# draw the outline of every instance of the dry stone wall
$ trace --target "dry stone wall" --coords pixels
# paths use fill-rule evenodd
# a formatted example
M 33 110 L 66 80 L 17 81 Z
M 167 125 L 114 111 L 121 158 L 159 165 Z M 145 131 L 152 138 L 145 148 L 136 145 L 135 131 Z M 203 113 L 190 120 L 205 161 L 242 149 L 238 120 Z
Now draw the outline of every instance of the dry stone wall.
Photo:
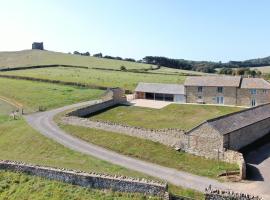
M 160 130 L 146 129 L 138 127 L 134 127 L 108 122 L 94 121 L 88 120 L 90 119 L 81 118 L 73 116 L 68 116 L 70 117 L 63 117 L 62 120 L 63 123 L 77 126 L 81 126 L 90 128 L 99 129 L 106 131 L 112 132 L 119 133 L 140 138 L 147 139 L 156 142 L 158 142 L 165 145 L 173 147 L 179 147 L 179 141 L 183 141 L 185 136 L 184 131 L 176 129 L 164 129 Z
M 167 184 L 159 182 L 142 179 L 142 180 L 120 176 L 114 176 L 102 174 L 93 173 L 89 173 L 78 171 L 46 167 L 42 166 L 30 165 L 23 163 L 11 161 L 0 161 L 0 169 L 3 170 L 10 170 L 10 171 L 26 173 L 30 175 L 33 175 L 63 182 L 90 188 L 101 189 L 108 189 L 121 192 L 140 193 L 151 195 L 159 196 L 163 197 L 167 192 Z

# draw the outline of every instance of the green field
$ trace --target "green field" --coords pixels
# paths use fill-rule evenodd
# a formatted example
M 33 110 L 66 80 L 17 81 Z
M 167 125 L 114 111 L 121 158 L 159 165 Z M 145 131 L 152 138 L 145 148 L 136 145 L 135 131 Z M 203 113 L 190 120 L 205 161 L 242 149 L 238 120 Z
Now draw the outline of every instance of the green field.
M 16 101 L 23 105 L 26 112 L 30 112 L 37 111 L 40 106 L 48 109 L 55 108 L 71 104 L 82 101 L 87 101 L 92 99 L 96 99 L 100 97 L 100 95 L 105 92 L 101 90 L 87 89 L 81 88 L 47 83 L 19 80 L 0 78 L 0 95 Z
M 7 115 L 16 110 L 17 109 L 13 106 L 4 101 L 0 100 L 0 115 Z
M 254 67 L 250 68 L 254 70 L 255 69 L 256 69 L 262 72 L 262 74 L 269 74 L 270 72 L 270 66 L 264 66 L 262 67 Z
M 203 176 L 207 176 L 213 178 L 217 178 L 217 175 L 226 170 L 234 170 L 239 169 L 237 165 L 206 159 L 186 153 L 176 151 L 170 147 L 168 147 L 157 142 L 155 142 L 125 135 L 106 131 L 76 126 L 60 124 L 60 127 L 72 135 L 80 138 L 86 141 L 126 155 L 131 156 L 137 158 L 168 167 L 173 168 L 195 174 Z
M 98 85 L 108 87 L 121 87 L 127 89 L 134 90 L 138 83 L 139 82 L 146 82 L 169 83 L 183 83 L 186 77 L 181 74 L 177 74 L 167 75 L 161 74 L 139 73 L 127 72 L 102 70 L 86 69 L 72 68 L 56 67 L 54 68 L 31 69 L 15 71 L 3 72 L 1 74 L 13 75 L 45 79 L 66 81 L 75 82 Z
M 48 166 L 63 168 L 80 170 L 88 172 L 94 172 L 115 175 L 122 175 L 130 177 L 145 178 L 153 179 L 153 178 L 137 172 L 94 158 L 94 157 L 82 154 L 69 149 L 41 135 L 31 128 L 23 119 L 17 120 L 9 120 L 7 116 L 0 116 L 0 159 L 5 160 L 14 160 L 29 163 Z M 174 186 L 170 186 L 169 188 L 172 193 L 192 197 L 202 197 L 201 193 L 192 190 Z
M 21 200 L 60 200 L 58 199 L 81 200 L 91 199 L 100 200 L 110 200 L 114 199 L 121 200 L 128 200 L 132 199 L 137 200 L 142 200 L 151 199 L 156 200 L 161 198 L 155 197 L 146 196 L 142 194 L 128 193 L 123 193 L 115 192 L 107 190 L 103 190 L 89 189 L 60 182 L 48 180 L 46 179 L 33 176 L 25 175 L 25 174 L 0 171 L 0 199 L 16 200 L 20 199 Z
M 26 66 L 47 65 L 51 65 L 56 64 L 61 65 L 69 65 L 89 67 L 116 69 L 120 69 L 121 66 L 124 66 L 128 69 L 150 69 L 151 65 L 140 63 L 116 60 L 100 58 L 85 56 L 74 55 L 65 53 L 61 53 L 49 51 L 31 50 L 23 50 L 25 51 L 9 52 L 0 52 L 0 67 L 22 67 Z
M 241 108 L 235 107 L 217 106 L 197 105 L 171 104 L 161 109 L 144 108 L 132 106 L 118 106 L 105 111 L 90 117 L 91 120 L 107 121 L 125 125 L 147 128 L 151 129 L 174 128 L 178 128 L 186 131 L 192 128 L 206 120 L 216 117 L 241 110 Z
M 67 148 L 43 136 L 39 133 L 32 129 L 23 119 L 17 120 L 10 120 L 5 116 L 0 116 L 0 159 L 5 160 L 14 160 L 28 162 L 26 163 L 38 164 L 63 168 L 76 169 L 90 172 L 93 171 L 102 173 L 115 174 L 122 174 L 127 176 L 146 177 L 141 174 L 106 162 L 102 161 L 90 156 L 81 154 Z

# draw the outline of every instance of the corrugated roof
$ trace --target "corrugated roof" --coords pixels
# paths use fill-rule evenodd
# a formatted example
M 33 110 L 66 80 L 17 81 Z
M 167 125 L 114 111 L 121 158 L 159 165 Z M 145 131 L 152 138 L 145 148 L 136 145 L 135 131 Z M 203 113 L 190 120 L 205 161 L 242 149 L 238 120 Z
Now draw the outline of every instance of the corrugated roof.
M 206 123 L 213 127 L 215 129 L 221 134 L 224 135 L 237 130 L 244 127 L 251 125 L 254 123 L 261 121 L 265 119 L 270 118 L 270 103 L 266 104 L 251 108 L 219 117 L 208 120 L 205 122 L 199 125 L 188 132 L 186 133 L 188 134 L 202 125 Z
M 240 76 L 190 76 L 189 78 L 188 76 L 184 84 L 186 86 L 207 86 L 224 87 L 238 87 L 240 86 L 241 78 Z
M 241 88 L 250 89 L 270 89 L 270 83 L 265 80 L 261 78 L 243 78 L 242 81 Z
M 183 85 L 177 84 L 169 84 L 151 83 L 146 83 L 140 82 L 137 86 L 135 90 L 137 92 L 143 92 L 154 93 L 171 94 L 185 94 L 184 87 Z

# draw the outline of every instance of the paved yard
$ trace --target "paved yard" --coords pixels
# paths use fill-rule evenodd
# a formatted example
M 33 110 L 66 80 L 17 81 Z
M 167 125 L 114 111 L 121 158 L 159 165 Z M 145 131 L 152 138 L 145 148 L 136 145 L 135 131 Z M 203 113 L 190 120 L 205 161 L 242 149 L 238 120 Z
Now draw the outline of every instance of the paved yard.
M 157 109 L 161 109 L 167 106 L 168 105 L 173 103 L 174 102 L 158 101 L 154 100 L 140 99 L 136 99 L 129 101 L 133 106 L 142 107 L 152 108 Z

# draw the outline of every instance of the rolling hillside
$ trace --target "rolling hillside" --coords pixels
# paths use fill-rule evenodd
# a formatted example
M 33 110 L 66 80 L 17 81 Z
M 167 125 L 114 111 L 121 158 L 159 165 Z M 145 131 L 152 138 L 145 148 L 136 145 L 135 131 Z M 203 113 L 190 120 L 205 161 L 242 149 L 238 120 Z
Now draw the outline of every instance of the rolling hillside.
M 140 63 L 124 61 L 109 59 L 98 58 L 90 56 L 85 56 L 75 55 L 63 53 L 49 51 L 31 50 L 22 50 L 24 51 L 8 52 L 0 52 L 0 68 L 7 67 L 23 67 L 27 66 L 46 65 L 51 65 L 55 64 L 62 65 L 71 65 L 78 66 L 102 68 L 115 69 L 120 69 L 121 66 L 125 66 L 128 69 L 149 69 L 152 65 Z

